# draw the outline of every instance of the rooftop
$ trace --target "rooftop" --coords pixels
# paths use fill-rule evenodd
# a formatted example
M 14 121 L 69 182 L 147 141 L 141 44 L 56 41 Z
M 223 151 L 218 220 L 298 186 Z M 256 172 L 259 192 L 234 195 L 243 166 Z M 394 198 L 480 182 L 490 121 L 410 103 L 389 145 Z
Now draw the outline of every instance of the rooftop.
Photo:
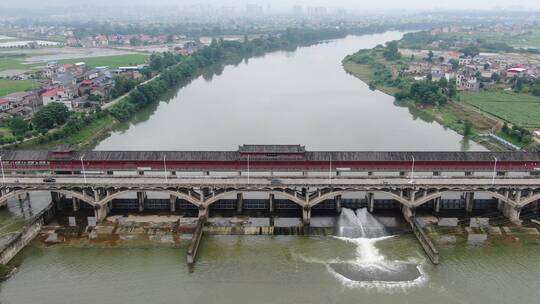
M 297 145 L 241 145 L 238 150 L 241 153 L 305 153 L 305 146 Z
M 47 97 L 52 97 L 57 95 L 59 91 L 60 92 L 64 89 L 56 88 L 52 88 L 54 89 L 49 89 L 45 91 L 42 95 L 42 96 Z

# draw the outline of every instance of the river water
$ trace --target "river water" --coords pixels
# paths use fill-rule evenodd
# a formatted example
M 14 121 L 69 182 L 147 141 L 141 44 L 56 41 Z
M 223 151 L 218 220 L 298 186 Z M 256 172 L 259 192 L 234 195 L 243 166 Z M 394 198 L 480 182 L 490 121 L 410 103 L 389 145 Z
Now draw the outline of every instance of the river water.
M 540 257 L 538 240 L 521 237 L 490 238 L 486 241 L 470 242 L 458 234 L 457 240 L 440 247 L 442 264 L 434 267 L 426 259 L 414 236 L 409 233 L 395 235 L 387 234 L 378 220 L 361 209 L 355 213 L 346 209 L 339 220 L 338 237 L 242 236 L 206 236 L 194 271 L 190 272 L 185 262 L 186 241 L 177 246 L 155 243 L 140 243 L 124 246 L 92 245 L 44 247 L 38 244 L 30 245 L 17 257 L 20 267 L 14 276 L 0 285 L 0 304 L 36 303 L 51 304 L 74 303 L 224 303 L 443 303 L 536 303 L 540 295 Z M 383 34 L 352 37 L 299 49 L 295 52 L 278 52 L 224 69 L 220 75 L 197 79 L 160 104 L 150 109 L 100 143 L 96 149 L 227 149 L 232 150 L 245 143 L 305 144 L 308 149 L 409 150 L 438 150 L 483 149 L 474 143 L 463 143 L 461 137 L 433 122 L 426 122 L 404 108 L 395 106 L 391 97 L 376 91 L 370 91 L 366 85 L 343 71 L 339 61 L 347 54 L 401 37 L 400 33 L 391 32 Z M 46 204 L 47 197 L 32 194 L 33 209 Z M 21 205 L 12 201 L 7 212 L 17 213 Z
M 259 58 L 253 58 L 236 66 L 227 66 L 219 76 L 198 78 L 169 98 L 138 116 L 132 123 L 127 124 L 97 145 L 96 150 L 235 150 L 241 144 L 301 144 L 312 150 L 439 150 L 484 149 L 477 144 L 464 142 L 461 136 L 435 122 L 425 122 L 408 109 L 395 106 L 393 98 L 379 91 L 371 91 L 366 84 L 344 71 L 341 62 L 345 56 L 363 48 L 370 48 L 387 41 L 398 39 L 403 35 L 399 31 L 382 34 L 350 37 L 299 49 L 293 52 L 275 52 Z

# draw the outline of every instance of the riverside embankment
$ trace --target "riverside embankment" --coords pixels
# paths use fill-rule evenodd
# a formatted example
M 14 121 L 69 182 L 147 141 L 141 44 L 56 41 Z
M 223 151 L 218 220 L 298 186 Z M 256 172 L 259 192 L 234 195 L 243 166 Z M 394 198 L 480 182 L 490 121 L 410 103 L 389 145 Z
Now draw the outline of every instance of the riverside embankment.
M 472 98 L 464 92 L 455 92 L 453 80 L 442 83 L 435 81 L 419 81 L 403 72 L 408 70 L 408 64 L 417 64 L 413 56 L 409 58 L 401 58 L 399 52 L 396 59 L 387 59 L 385 56 L 388 48 L 378 46 L 372 49 L 363 49 L 345 57 L 342 62 L 345 70 L 369 85 L 371 89 L 376 89 L 396 98 L 395 105 L 408 108 L 413 116 L 429 122 L 436 122 L 465 136 L 464 141 L 475 141 L 490 150 L 501 151 L 514 149 L 515 145 L 508 144 L 505 140 L 495 136 L 486 136 L 491 133 L 505 137 L 500 131 L 507 122 L 498 117 L 492 115 L 461 100 L 465 96 Z M 414 86 L 419 86 L 422 94 L 429 90 L 430 96 L 412 98 L 409 93 Z M 522 143 L 517 144 L 521 146 L 527 146 Z

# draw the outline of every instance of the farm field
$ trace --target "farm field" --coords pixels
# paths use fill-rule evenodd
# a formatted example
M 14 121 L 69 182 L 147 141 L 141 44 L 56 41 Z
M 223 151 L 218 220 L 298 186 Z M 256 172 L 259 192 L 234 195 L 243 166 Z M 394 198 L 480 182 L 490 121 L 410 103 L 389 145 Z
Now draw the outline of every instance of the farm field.
M 23 91 L 27 91 L 39 87 L 39 83 L 35 81 L 31 80 L 12 80 L 0 79 L 0 97 L 6 95 L 16 92 Z
M 477 39 L 481 39 L 490 42 L 495 42 L 504 43 L 514 47 L 521 48 L 535 48 L 540 46 L 540 30 L 532 30 L 522 34 L 515 34 L 500 32 L 484 32 L 462 33 L 464 32 L 456 33 L 449 33 L 443 34 L 446 36 L 451 37 L 449 36 L 467 38 L 472 40 Z
M 78 62 L 85 62 L 91 67 L 108 66 L 111 68 L 116 68 L 121 66 L 134 65 L 145 63 L 149 56 L 145 54 L 125 54 L 121 55 L 88 57 L 57 60 L 60 64 L 72 64 Z M 29 70 L 37 66 L 44 66 L 47 62 L 44 60 L 38 62 L 25 63 L 25 59 L 27 59 L 28 55 L 14 56 L 0 56 L 0 71 L 11 70 Z
M 127 55 L 106 56 L 100 57 L 81 58 L 71 59 L 59 60 L 59 63 L 64 64 L 71 64 L 79 62 L 85 62 L 89 66 L 94 68 L 101 66 L 107 66 L 111 68 L 117 68 L 121 66 L 125 66 L 141 64 L 146 62 L 148 55 L 142 54 L 129 54 Z
M 495 91 L 484 91 L 480 92 L 464 92 L 460 93 L 461 101 L 478 108 L 483 111 L 500 118 L 513 124 L 528 128 L 535 128 L 540 127 L 540 97 L 524 94 L 519 94 L 511 92 Z
M 9 70 L 27 70 L 33 67 L 38 66 L 43 64 L 26 64 L 20 59 L 15 57 L 11 57 L 7 56 L 7 57 L 0 56 L 0 71 Z

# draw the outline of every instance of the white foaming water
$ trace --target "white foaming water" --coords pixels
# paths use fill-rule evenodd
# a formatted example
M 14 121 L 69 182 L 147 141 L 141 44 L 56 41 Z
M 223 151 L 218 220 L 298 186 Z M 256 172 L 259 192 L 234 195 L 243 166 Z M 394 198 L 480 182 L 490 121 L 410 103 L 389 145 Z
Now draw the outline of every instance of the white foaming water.
M 337 223 L 337 234 L 336 238 L 347 242 L 352 243 L 356 246 L 356 256 L 354 260 L 345 262 L 327 262 L 327 269 L 345 286 L 353 288 L 374 288 L 380 291 L 391 291 L 421 285 L 426 281 L 426 277 L 419 264 L 396 261 L 388 261 L 380 252 L 376 245 L 377 242 L 393 237 L 387 234 L 384 226 L 365 209 L 359 209 L 356 214 L 352 209 L 343 209 L 342 213 Z

